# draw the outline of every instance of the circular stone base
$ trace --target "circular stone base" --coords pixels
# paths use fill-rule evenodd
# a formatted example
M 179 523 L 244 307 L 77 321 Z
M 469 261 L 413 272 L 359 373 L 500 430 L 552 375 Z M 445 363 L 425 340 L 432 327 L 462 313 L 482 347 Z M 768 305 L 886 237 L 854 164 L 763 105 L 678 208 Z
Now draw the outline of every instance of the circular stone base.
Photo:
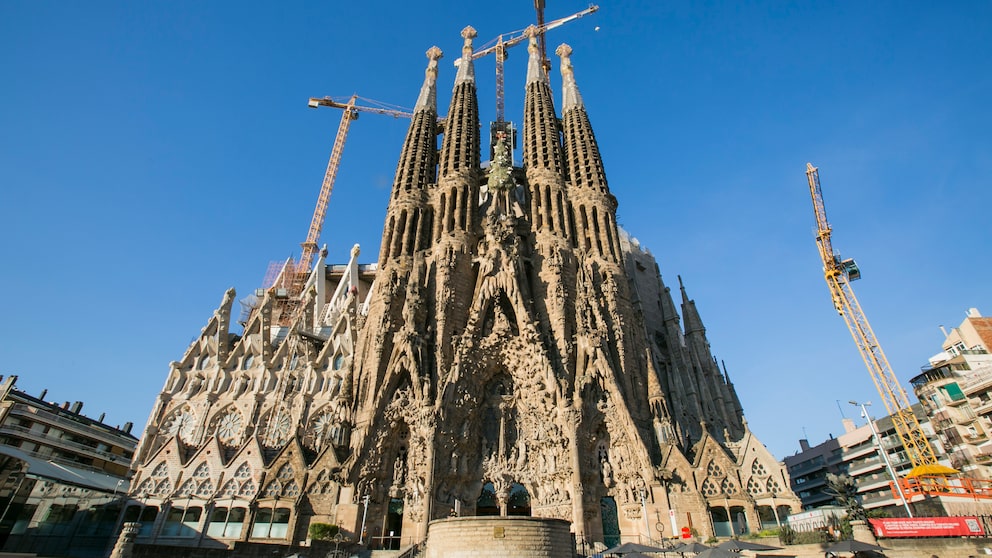
M 426 558 L 570 558 L 574 556 L 574 545 L 569 522 L 558 519 L 527 517 L 466 517 L 450 518 L 432 521 L 428 526 Z

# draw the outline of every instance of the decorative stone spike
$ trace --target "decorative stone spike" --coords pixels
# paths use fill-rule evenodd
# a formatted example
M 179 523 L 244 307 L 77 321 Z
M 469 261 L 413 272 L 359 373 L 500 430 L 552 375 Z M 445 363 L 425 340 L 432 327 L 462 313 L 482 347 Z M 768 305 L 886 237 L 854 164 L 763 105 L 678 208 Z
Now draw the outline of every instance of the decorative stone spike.
M 473 50 L 473 46 L 472 39 L 477 36 L 476 30 L 472 26 L 467 26 L 462 30 L 461 35 L 464 39 L 464 43 L 462 49 L 462 54 L 458 68 L 455 81 L 455 87 L 464 82 L 475 82 L 474 71 L 474 63 L 472 58 Z
M 421 91 L 414 109 L 414 113 L 424 110 L 433 109 L 436 113 L 436 82 L 438 74 L 438 61 L 444 54 L 438 46 L 433 46 L 425 53 L 430 62 L 425 72 L 425 79 Z
M 584 106 L 574 78 L 574 70 L 570 60 L 570 56 L 573 52 L 571 47 L 564 43 L 557 48 L 555 52 L 561 59 L 561 66 L 563 98 L 562 111 L 564 113 L 573 108 Z
M 528 49 L 529 57 L 526 84 L 529 84 L 538 81 L 548 82 L 548 79 L 541 62 L 537 38 L 539 34 L 535 25 L 529 25 L 524 32 L 529 40 Z

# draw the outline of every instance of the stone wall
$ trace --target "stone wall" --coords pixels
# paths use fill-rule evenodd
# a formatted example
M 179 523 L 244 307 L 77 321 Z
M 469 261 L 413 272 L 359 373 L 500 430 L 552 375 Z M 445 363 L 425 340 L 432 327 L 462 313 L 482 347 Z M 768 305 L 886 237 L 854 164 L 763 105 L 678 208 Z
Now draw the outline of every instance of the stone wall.
M 574 543 L 569 530 L 569 523 L 563 520 L 527 517 L 466 517 L 437 520 L 429 523 L 426 552 L 426 558 L 525 558 L 570 558 L 574 556 Z

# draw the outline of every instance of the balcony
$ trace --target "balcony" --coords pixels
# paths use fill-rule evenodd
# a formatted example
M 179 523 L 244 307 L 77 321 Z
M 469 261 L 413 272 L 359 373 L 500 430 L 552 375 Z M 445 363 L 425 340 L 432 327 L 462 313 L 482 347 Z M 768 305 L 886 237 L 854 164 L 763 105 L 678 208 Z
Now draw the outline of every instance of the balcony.
M 815 471 L 826 470 L 828 469 L 827 465 L 821 460 L 817 460 L 813 461 L 808 461 L 792 466 L 788 468 L 789 475 L 794 478 L 800 477 Z
M 964 435 L 964 439 L 967 443 L 975 445 L 983 442 L 988 440 L 988 436 L 985 432 L 980 431 L 976 432 L 969 432 Z
M 981 400 L 972 400 L 972 407 L 974 411 L 978 415 L 986 415 L 992 412 L 992 399 L 983 401 Z
M 992 374 L 988 369 L 984 369 L 982 374 L 978 374 L 966 377 L 962 386 L 961 387 L 965 395 L 972 395 L 979 392 L 987 391 L 992 388 Z
M 876 457 L 855 463 L 849 464 L 848 473 L 851 477 L 856 477 L 873 471 L 882 469 L 885 465 L 880 458 L 876 456 Z
M 29 441 L 44 446 L 100 460 L 125 466 L 130 466 L 130 459 L 121 455 L 117 455 L 89 446 L 68 440 L 52 437 L 40 432 L 19 426 L 9 425 L 2 425 L 0 429 L 0 435 L 5 435 L 15 438 Z
M 136 441 L 121 434 L 115 434 L 111 428 L 105 425 L 101 428 L 91 426 L 69 418 L 63 417 L 47 410 L 29 406 L 19 402 L 11 408 L 10 416 L 24 417 L 32 422 L 37 422 L 56 427 L 71 433 L 100 441 L 111 447 L 120 447 L 133 452 L 137 445 Z

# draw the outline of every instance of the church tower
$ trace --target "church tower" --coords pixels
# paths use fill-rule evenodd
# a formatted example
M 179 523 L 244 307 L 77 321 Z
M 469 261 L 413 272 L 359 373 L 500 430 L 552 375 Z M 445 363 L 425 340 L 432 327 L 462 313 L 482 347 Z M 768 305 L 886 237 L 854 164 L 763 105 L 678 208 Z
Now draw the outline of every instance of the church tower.
M 680 280 L 682 318 L 652 254 L 616 225 L 617 206 L 588 112 L 578 89 L 570 46 L 559 46 L 561 85 L 560 114 L 531 28 L 524 100 L 522 166 L 513 166 L 513 139 L 497 132 L 490 161 L 481 160 L 478 99 L 472 55 L 475 29 L 465 27 L 447 115 L 438 116 L 439 48 L 427 50 L 427 69 L 399 157 L 376 264 L 360 264 L 357 245 L 345 266 L 330 266 L 321 255 L 300 300 L 306 310 L 289 326 L 271 319 L 274 293 L 268 293 L 244 316 L 242 333 L 231 331 L 232 289 L 181 360 L 173 363 L 135 458 L 137 469 L 126 518 L 143 524 L 137 543 L 200 546 L 243 543 L 290 544 L 305 540 L 310 525 L 332 522 L 371 546 L 399 548 L 426 540 L 430 521 L 453 516 L 519 515 L 562 519 L 579 540 L 608 545 L 637 536 L 645 542 L 689 528 L 704 536 L 757 531 L 799 509 L 783 468 L 748 429 L 735 389 L 714 358 L 698 311 Z

